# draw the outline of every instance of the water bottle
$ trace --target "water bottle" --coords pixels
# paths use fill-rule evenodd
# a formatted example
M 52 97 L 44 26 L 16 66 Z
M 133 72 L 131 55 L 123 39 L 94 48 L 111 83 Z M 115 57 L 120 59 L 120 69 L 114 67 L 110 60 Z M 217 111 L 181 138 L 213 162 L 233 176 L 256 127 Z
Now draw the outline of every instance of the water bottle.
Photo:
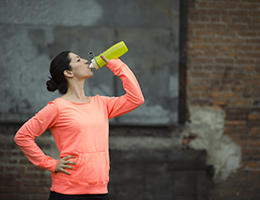
M 100 53 L 108 59 L 108 60 L 113 59 L 115 59 L 121 56 L 127 52 L 129 50 L 123 41 L 117 43 L 102 53 Z M 89 52 L 89 56 L 92 58 L 91 63 L 89 66 L 89 68 L 93 68 L 98 69 L 106 65 L 106 62 L 100 56 L 95 56 L 93 52 Z

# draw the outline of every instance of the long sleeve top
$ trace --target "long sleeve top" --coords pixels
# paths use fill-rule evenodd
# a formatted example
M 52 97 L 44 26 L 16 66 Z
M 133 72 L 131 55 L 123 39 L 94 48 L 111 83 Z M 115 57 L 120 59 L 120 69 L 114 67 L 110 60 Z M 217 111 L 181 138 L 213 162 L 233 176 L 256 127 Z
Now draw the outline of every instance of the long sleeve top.
M 107 193 L 107 184 L 109 180 L 109 148 L 108 144 L 109 128 L 109 119 L 115 117 L 125 114 L 139 107 L 145 101 L 138 83 L 134 75 L 128 67 L 119 59 L 115 60 L 111 60 L 106 64 L 116 76 L 120 76 L 126 94 L 119 97 L 94 96 L 90 97 L 90 102 L 86 103 L 74 103 L 61 98 L 57 98 L 49 103 L 33 117 L 24 124 L 17 132 L 14 139 L 16 143 L 21 149 L 28 159 L 35 165 L 47 170 L 51 171 L 52 183 L 51 190 L 63 194 L 98 194 Z M 37 145 L 34 139 L 42 134 L 46 129 L 50 130 L 60 153 L 60 158 L 70 155 L 75 155 L 75 157 L 68 160 L 73 161 L 77 164 L 73 165 L 73 169 L 65 169 L 72 174 L 70 175 L 60 172 L 54 172 L 58 161 L 46 155 Z

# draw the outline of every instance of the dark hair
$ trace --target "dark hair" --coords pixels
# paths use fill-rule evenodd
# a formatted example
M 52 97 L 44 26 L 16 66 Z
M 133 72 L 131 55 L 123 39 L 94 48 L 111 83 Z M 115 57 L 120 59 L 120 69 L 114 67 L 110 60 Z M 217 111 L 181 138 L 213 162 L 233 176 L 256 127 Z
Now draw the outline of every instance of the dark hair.
M 50 71 L 51 77 L 48 77 L 51 79 L 46 82 L 47 88 L 49 91 L 53 92 L 58 89 L 61 94 L 65 94 L 67 91 L 68 87 L 68 83 L 64 73 L 65 70 L 71 70 L 70 62 L 71 60 L 69 56 L 70 51 L 65 51 L 63 52 L 62 52 L 53 59 L 50 65 Z

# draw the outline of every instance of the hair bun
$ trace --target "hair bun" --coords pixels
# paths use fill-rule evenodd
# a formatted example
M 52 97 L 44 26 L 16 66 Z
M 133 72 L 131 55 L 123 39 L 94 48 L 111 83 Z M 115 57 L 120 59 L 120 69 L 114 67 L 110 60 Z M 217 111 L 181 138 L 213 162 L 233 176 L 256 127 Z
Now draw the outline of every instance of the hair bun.
M 57 84 L 53 79 L 54 78 L 49 77 L 50 80 L 49 80 L 46 82 L 47 90 L 53 92 L 58 89 L 58 85 Z

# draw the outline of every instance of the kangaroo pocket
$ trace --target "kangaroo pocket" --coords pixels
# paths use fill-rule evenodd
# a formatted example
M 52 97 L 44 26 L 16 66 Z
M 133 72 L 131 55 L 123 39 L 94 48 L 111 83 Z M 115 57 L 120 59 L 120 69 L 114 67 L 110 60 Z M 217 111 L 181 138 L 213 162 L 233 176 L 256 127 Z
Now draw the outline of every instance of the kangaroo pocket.
M 80 153 L 79 155 L 78 164 L 77 162 L 77 167 L 73 172 L 71 175 L 71 179 L 81 180 L 90 184 L 95 184 L 108 182 L 109 178 L 109 168 L 108 155 L 106 151 L 98 151 L 100 152 L 96 152 Z
M 60 179 L 68 179 L 66 180 L 70 179 L 71 176 L 77 169 L 80 157 L 80 155 L 76 154 L 77 155 L 73 154 L 65 154 L 60 157 L 63 158 L 69 155 L 75 155 L 75 158 L 71 158 L 66 161 L 71 161 L 76 163 L 76 165 L 73 165 L 69 164 L 67 165 L 73 167 L 73 169 L 71 169 L 65 168 L 65 170 L 71 174 L 71 175 L 69 175 L 63 172 L 52 172 L 51 176 L 53 177 L 51 178 Z
M 79 181 L 85 182 L 91 184 L 107 183 L 109 180 L 109 159 L 108 152 L 104 151 L 97 151 L 99 152 L 94 152 L 78 153 L 75 158 L 69 160 L 76 162 L 76 165 L 70 165 L 74 167 L 72 168 L 74 169 L 66 169 L 67 171 L 71 173 L 71 175 L 66 174 L 62 172 L 54 173 L 52 173 L 52 178 L 57 179 L 74 181 L 78 182 Z

